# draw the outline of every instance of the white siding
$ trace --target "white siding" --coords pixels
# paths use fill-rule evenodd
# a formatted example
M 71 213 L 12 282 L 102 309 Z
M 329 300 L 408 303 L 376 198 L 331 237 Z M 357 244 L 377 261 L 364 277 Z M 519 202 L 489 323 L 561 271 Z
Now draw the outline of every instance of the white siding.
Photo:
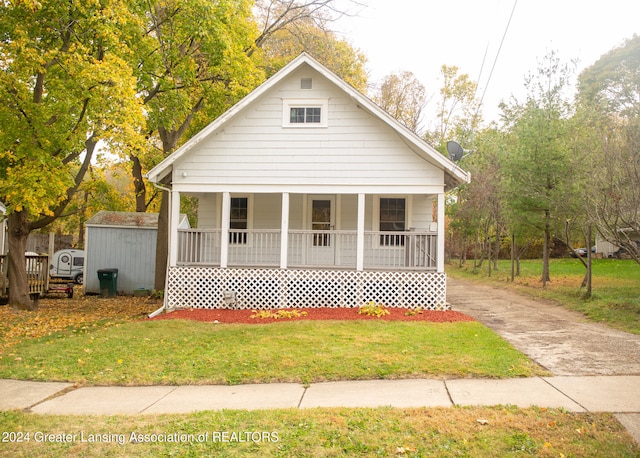
M 358 107 L 353 100 L 314 71 L 305 66 L 273 88 L 227 123 L 224 128 L 206 139 L 174 166 L 174 185 L 215 184 L 240 185 L 296 185 L 319 186 L 344 185 L 370 185 L 391 186 L 395 185 L 422 186 L 426 184 L 443 185 L 443 171 L 425 161 L 416 153 L 389 127 Z M 283 100 L 293 98 L 329 98 L 328 127 L 286 128 L 282 127 Z M 313 77 L 313 90 L 298 89 L 300 77 Z
M 219 227 L 217 216 L 217 194 L 207 194 L 198 198 L 198 228 L 214 228 Z
M 303 202 L 306 200 L 306 196 L 299 194 L 291 194 L 290 199 L 289 228 L 293 230 L 302 230 L 306 227 L 304 219 L 304 206 Z
M 413 201 L 412 227 L 418 230 L 428 230 L 433 229 L 435 232 L 435 228 L 432 228 L 433 216 L 433 196 L 414 195 Z
M 357 195 L 343 195 L 341 199 L 341 208 L 337 208 L 340 213 L 340 225 L 337 229 L 344 230 L 357 230 L 357 224 L 358 206 Z
M 253 202 L 253 229 L 280 229 L 281 223 L 281 215 L 282 199 L 281 194 L 255 194 Z

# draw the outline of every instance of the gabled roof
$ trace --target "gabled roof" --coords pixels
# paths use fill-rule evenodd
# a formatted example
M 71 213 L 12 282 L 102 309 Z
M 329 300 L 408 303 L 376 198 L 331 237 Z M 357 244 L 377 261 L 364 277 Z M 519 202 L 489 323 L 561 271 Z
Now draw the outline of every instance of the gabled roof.
M 226 123 L 261 96 L 279 83 L 302 65 L 307 64 L 347 94 L 357 106 L 388 125 L 422 157 L 445 172 L 445 189 L 451 189 L 470 181 L 470 174 L 436 150 L 422 139 L 391 116 L 367 97 L 333 73 L 308 54 L 304 52 L 297 57 L 206 127 L 147 173 L 146 177 L 153 183 L 159 183 L 172 169 L 173 164 L 185 155 L 199 143 Z

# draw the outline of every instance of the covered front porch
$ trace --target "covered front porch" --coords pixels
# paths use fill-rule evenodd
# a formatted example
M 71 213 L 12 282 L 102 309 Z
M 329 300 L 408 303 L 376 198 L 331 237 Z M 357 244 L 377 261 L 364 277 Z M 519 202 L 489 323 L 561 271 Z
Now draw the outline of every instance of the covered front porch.
M 267 193 L 223 193 L 198 195 L 198 228 L 182 229 L 177 227 L 179 192 L 173 191 L 170 257 L 170 266 L 245 267 L 292 268 L 296 269 L 319 268 L 366 270 L 405 270 L 435 272 L 443 272 L 444 239 L 441 235 L 444 231 L 444 195 L 317 194 Z
M 223 308 L 228 307 L 259 309 L 298 307 L 356 307 L 371 301 L 394 307 L 446 309 L 446 280 L 443 263 L 444 194 L 320 194 L 279 192 L 225 192 L 191 195 L 198 198 L 198 228 L 182 229 L 177 227 L 180 194 L 174 190 L 171 195 L 170 254 L 166 293 L 167 307 Z

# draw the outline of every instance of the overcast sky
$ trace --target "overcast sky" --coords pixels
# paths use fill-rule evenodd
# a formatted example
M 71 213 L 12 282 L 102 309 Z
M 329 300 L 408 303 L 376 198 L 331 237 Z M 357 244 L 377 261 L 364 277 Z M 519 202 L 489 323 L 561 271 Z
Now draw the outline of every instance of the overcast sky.
M 524 94 L 523 85 L 525 76 L 538 68 L 538 61 L 552 50 L 556 51 L 563 62 L 578 59 L 578 72 L 594 63 L 599 57 L 635 34 L 640 34 L 640 0 L 587 1 L 583 0 L 518 0 L 514 10 L 515 0 L 360 0 L 369 5 L 354 18 L 341 20 L 338 25 L 347 40 L 368 56 L 369 82 L 378 82 L 386 75 L 404 70 L 412 71 L 426 88 L 428 93 L 435 98 L 442 84 L 438 73 L 443 64 L 457 66 L 473 80 L 479 83 L 478 98 L 484 91 L 483 108 L 485 119 L 494 120 L 498 118 L 498 104 L 514 94 L 521 100 Z M 489 76 L 513 9 L 513 15 L 490 80 Z

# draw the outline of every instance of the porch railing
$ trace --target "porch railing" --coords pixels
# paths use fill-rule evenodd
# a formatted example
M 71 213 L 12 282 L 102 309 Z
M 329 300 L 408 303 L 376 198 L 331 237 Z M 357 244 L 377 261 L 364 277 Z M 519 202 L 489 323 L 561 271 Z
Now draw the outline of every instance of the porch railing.
M 436 269 L 437 234 L 425 232 L 365 232 L 365 248 L 364 267 L 374 269 L 382 268 L 395 269 L 419 269 L 432 270 Z
M 437 234 L 430 232 L 389 232 L 369 231 L 365 233 L 364 264 L 365 269 L 421 270 L 436 270 Z M 357 231 L 316 231 L 290 230 L 287 242 L 288 257 L 287 266 L 298 268 L 340 268 L 355 269 L 357 260 Z M 228 263 L 229 267 L 248 266 L 275 267 L 280 266 L 281 240 L 281 230 L 234 230 L 229 230 Z M 204 265 L 219 266 L 221 258 L 221 229 L 178 229 L 178 265 Z
M 356 268 L 356 260 L 357 233 L 353 231 L 309 231 L 293 230 L 289 232 L 288 251 L 288 264 L 292 267 L 333 267 Z

